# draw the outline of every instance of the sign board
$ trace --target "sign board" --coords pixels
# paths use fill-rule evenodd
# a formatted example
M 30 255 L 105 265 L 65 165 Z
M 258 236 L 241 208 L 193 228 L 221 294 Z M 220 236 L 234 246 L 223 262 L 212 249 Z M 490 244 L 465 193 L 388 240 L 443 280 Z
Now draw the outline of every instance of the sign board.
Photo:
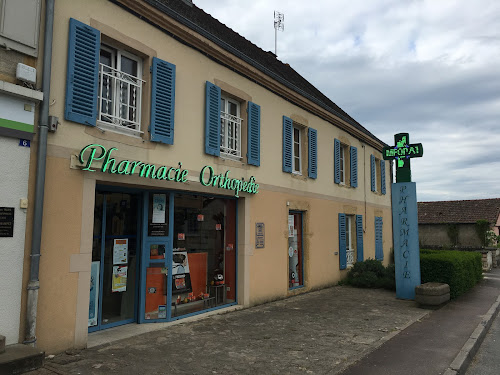
M 265 224 L 263 223 L 256 223 L 256 232 L 255 247 L 258 248 L 264 248 L 265 246 Z
M 14 221 L 14 208 L 12 207 L 0 207 L 0 237 L 13 237 Z

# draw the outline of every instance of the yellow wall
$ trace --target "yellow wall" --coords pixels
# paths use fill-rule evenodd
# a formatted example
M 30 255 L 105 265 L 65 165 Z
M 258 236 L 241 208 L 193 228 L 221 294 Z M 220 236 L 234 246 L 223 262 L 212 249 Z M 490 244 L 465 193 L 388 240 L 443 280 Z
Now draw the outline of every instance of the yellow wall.
M 114 157 L 172 166 L 180 162 L 195 178 L 204 165 L 212 165 L 218 174 L 230 169 L 232 177 L 255 177 L 260 186 L 259 193 L 254 196 L 244 193 L 240 204 L 239 231 L 239 303 L 249 305 L 270 300 L 336 283 L 347 271 L 339 271 L 338 242 L 338 212 L 363 214 L 364 228 L 364 258 L 375 257 L 374 216 L 384 216 L 383 245 L 386 265 L 392 244 L 392 227 L 390 209 L 390 172 L 387 164 L 386 171 L 387 195 L 370 192 L 370 155 L 382 156 L 380 152 L 319 117 L 290 103 L 254 82 L 218 64 L 203 54 L 177 41 L 114 4 L 98 0 L 78 1 L 56 1 L 55 13 L 50 115 L 59 117 L 60 124 L 56 133 L 49 135 L 49 139 L 44 212 L 37 333 L 39 347 L 50 352 L 56 352 L 72 346 L 85 346 L 85 303 L 88 311 L 88 282 L 91 247 L 93 201 L 91 197 L 95 183 L 110 183 L 130 186 L 171 188 L 223 194 L 228 192 L 204 187 L 194 180 L 184 184 L 155 181 L 135 176 L 120 176 L 80 171 L 70 157 L 91 142 L 118 148 Z M 67 51 L 69 22 L 71 17 L 94 27 L 100 27 L 107 36 L 134 48 L 144 56 L 143 78 L 146 82 L 143 107 L 143 139 L 100 130 L 64 120 Z M 215 83 L 261 106 L 261 167 L 247 166 L 245 157 L 241 163 L 204 154 L 205 81 Z M 173 146 L 148 142 L 150 76 L 148 63 L 154 55 L 176 65 L 175 139 Z M 318 131 L 318 178 L 314 180 L 282 172 L 282 115 Z M 304 211 L 304 260 L 305 288 L 292 292 L 288 291 L 287 216 L 289 208 Z M 334 185 L 334 163 L 333 146 L 335 138 L 358 148 L 358 188 Z M 255 249 L 255 222 L 265 222 L 266 244 L 264 249 Z

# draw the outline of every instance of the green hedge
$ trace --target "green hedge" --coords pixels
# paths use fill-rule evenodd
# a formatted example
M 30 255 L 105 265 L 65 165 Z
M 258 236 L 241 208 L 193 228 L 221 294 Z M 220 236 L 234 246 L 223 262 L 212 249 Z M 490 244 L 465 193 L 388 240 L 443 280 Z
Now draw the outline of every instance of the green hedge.
M 421 249 L 420 254 L 421 278 L 421 283 L 432 282 L 439 282 L 449 284 L 451 298 L 455 298 L 461 295 L 474 286 L 482 279 L 482 257 L 481 253 L 475 252 L 452 251 L 440 250 L 433 250 Z

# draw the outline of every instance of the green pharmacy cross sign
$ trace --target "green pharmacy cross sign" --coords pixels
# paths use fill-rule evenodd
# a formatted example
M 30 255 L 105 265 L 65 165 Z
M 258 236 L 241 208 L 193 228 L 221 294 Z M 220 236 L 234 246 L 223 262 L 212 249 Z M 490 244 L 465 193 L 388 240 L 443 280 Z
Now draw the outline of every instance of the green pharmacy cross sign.
M 415 144 L 409 144 L 409 133 L 399 133 L 394 136 L 396 146 L 387 146 L 383 148 L 383 160 L 396 160 L 396 182 L 411 182 L 410 159 L 416 157 L 423 157 L 423 148 L 421 143 Z

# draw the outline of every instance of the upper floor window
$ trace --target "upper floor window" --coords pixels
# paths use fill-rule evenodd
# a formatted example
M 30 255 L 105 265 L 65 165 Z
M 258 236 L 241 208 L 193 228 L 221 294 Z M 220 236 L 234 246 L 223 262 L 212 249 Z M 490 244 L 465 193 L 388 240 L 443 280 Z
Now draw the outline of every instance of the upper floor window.
M 342 185 L 348 185 L 355 188 L 357 187 L 357 147 L 351 146 L 341 143 L 339 139 L 334 139 L 334 183 Z
M 220 115 L 221 119 L 220 136 L 220 149 L 221 155 L 233 157 L 241 160 L 242 123 L 242 120 L 240 114 L 240 103 L 230 98 L 221 95 L 221 111 Z
M 385 161 L 377 158 L 373 155 L 370 155 L 371 173 L 371 191 L 380 193 L 381 194 L 386 194 L 385 168 Z
M 292 150 L 293 170 L 294 173 L 301 174 L 302 169 L 301 168 L 301 130 L 299 127 L 295 126 L 293 128 L 293 146 Z
M 142 76 L 142 60 L 133 54 L 106 46 L 102 45 L 100 51 L 99 65 L 98 114 L 99 125 L 121 132 L 136 133 L 141 133 L 140 129 L 142 90 L 143 79 L 138 78 Z
M 340 146 L 340 184 L 345 184 L 345 151 L 346 147 L 345 145 L 341 143 Z

